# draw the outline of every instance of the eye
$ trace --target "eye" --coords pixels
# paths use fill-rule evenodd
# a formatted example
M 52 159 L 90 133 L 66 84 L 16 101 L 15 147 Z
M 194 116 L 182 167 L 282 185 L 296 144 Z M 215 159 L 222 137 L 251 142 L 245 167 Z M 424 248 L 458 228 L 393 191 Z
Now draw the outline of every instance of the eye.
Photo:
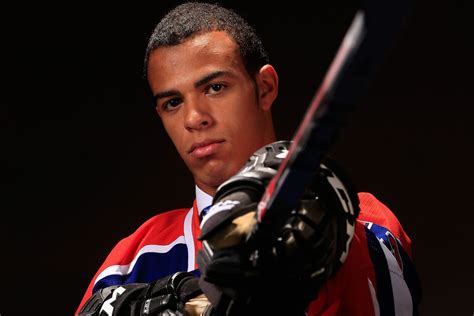
M 182 102 L 182 100 L 178 98 L 173 98 L 175 99 L 171 99 L 163 103 L 162 106 L 161 106 L 164 111 L 172 111 L 176 109 Z
M 225 85 L 218 83 L 213 84 L 209 85 L 207 92 L 207 93 L 211 94 L 215 94 L 221 92 L 225 87 Z

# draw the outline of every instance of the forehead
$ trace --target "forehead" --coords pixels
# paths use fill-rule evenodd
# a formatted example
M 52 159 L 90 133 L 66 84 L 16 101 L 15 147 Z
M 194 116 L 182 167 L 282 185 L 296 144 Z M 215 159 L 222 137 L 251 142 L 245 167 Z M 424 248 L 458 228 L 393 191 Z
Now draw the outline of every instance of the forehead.
M 150 55 L 148 66 L 148 78 L 151 84 L 158 82 L 162 83 L 170 80 L 175 77 L 184 76 L 187 78 L 195 76 L 197 78 L 213 71 L 246 72 L 240 53 L 238 46 L 234 40 L 227 33 L 219 31 L 206 33 L 197 35 L 178 45 L 161 47 L 154 50 Z

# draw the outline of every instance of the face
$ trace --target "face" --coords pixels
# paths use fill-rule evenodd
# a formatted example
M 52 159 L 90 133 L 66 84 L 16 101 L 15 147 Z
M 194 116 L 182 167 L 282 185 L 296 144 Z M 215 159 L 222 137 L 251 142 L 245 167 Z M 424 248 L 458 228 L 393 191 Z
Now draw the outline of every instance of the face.
M 148 65 L 148 81 L 156 101 L 155 106 L 166 130 L 180 155 L 192 173 L 196 184 L 207 193 L 212 194 L 219 185 L 237 172 L 255 150 L 275 140 L 271 118 L 270 107 L 276 97 L 278 80 L 274 68 L 267 64 L 253 79 L 246 71 L 236 43 L 224 32 L 211 32 L 196 36 L 176 46 L 158 48 L 151 53 Z

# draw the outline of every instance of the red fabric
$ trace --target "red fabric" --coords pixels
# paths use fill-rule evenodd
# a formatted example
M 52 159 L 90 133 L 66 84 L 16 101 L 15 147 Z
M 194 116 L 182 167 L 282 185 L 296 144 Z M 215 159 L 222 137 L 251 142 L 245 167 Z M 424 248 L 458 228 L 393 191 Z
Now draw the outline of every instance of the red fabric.
M 317 299 L 312 302 L 308 308 L 308 315 L 322 315 L 326 316 L 333 315 L 342 315 L 367 316 L 374 315 L 373 304 L 368 285 L 369 278 L 375 287 L 375 277 L 372 262 L 368 253 L 366 236 L 364 226 L 360 223 L 356 223 L 355 232 L 346 261 L 336 275 L 326 283 L 326 284 L 321 290 Z
M 317 299 L 310 303 L 307 311 L 309 315 L 327 316 L 336 315 L 367 316 L 374 315 L 374 305 L 368 284 L 370 280 L 375 290 L 377 287 L 374 269 L 368 250 L 366 234 L 363 222 L 370 222 L 385 227 L 389 230 L 401 241 L 403 246 L 407 253 L 411 255 L 411 241 L 408 237 L 394 214 L 382 203 L 370 193 L 359 193 L 360 207 L 360 213 L 355 228 L 355 232 L 346 261 L 341 268 L 333 278 L 329 280 L 321 290 Z
M 174 241 L 176 227 L 182 227 L 177 225 L 171 225 L 177 222 L 182 223 L 189 209 L 179 209 L 159 214 L 151 218 L 139 227 L 134 233 L 118 242 L 116 246 L 112 250 L 92 279 L 76 312 L 77 315 L 85 303 L 92 295 L 92 290 L 96 279 L 105 269 L 113 265 L 118 265 L 129 264 L 134 258 L 139 250 L 145 246 L 150 244 L 150 240 L 157 239 L 150 235 L 156 232 L 164 232 L 160 234 L 160 243 L 164 244 L 168 244 Z M 197 227 L 199 230 L 199 219 L 197 219 Z M 165 233 L 173 228 L 173 232 Z M 194 222 L 193 218 L 193 234 L 194 232 Z
M 375 290 L 377 286 L 372 262 L 368 250 L 365 228 L 362 222 L 370 222 L 387 228 L 400 240 L 407 253 L 411 256 L 411 241 L 392 212 L 382 203 L 369 193 L 359 193 L 360 207 L 360 214 L 355 226 L 355 232 L 346 261 L 336 275 L 326 283 L 319 293 L 318 298 L 311 303 L 308 308 L 308 315 L 320 315 L 325 316 L 336 315 L 367 316 L 374 315 L 373 303 L 369 285 L 369 279 Z M 176 222 L 182 223 L 189 209 L 180 209 L 157 215 L 146 222 L 130 236 L 120 241 L 111 252 L 92 280 L 76 313 L 76 315 L 84 303 L 92 294 L 93 282 L 101 272 L 112 264 L 128 264 L 142 247 L 147 245 L 153 236 L 148 236 L 155 231 L 165 231 Z M 192 226 L 193 235 L 195 239 L 200 235 L 199 219 L 195 202 Z M 169 239 L 164 238 L 160 240 L 161 245 L 170 243 L 176 234 L 172 233 Z M 201 247 L 201 241 L 195 240 L 195 249 L 196 255 Z M 124 250 L 129 254 L 123 257 Z
M 199 216 L 198 213 L 198 208 L 196 202 L 197 201 L 194 201 L 193 208 L 194 211 L 193 216 L 193 220 L 192 225 L 193 237 L 194 235 L 196 239 L 195 242 L 195 258 L 197 258 L 198 251 L 200 250 L 202 246 L 201 241 L 197 240 L 197 238 L 200 234 L 201 233 Z M 198 269 L 198 266 L 196 261 L 195 264 L 195 268 Z
M 359 196 L 361 212 L 358 218 L 359 221 L 366 222 L 371 222 L 384 227 L 390 231 L 401 243 L 406 253 L 412 258 L 411 240 L 403 229 L 400 223 L 391 210 L 370 193 L 359 193 L 358 196 Z

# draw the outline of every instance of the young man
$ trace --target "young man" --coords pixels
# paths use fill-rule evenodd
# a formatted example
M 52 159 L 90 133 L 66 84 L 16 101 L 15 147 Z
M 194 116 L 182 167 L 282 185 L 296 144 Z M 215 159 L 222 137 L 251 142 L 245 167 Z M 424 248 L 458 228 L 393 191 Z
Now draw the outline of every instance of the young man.
M 120 241 L 111 252 L 92 280 L 77 311 L 77 314 L 95 292 L 113 286 L 138 283 L 150 283 L 180 271 L 190 271 L 199 274 L 196 258 L 202 244 L 197 238 L 201 233 L 200 223 L 212 202 L 212 197 L 220 185 L 237 173 L 256 150 L 276 141 L 270 110 L 278 94 L 278 76 L 254 30 L 238 15 L 217 5 L 197 3 L 187 3 L 177 7 L 165 16 L 156 27 L 149 41 L 145 61 L 146 74 L 154 99 L 156 109 L 179 154 L 193 175 L 196 186 L 196 199 L 192 208 L 178 209 L 160 214 L 147 221 L 130 236 Z M 342 267 L 319 287 L 307 309 L 309 315 L 369 315 L 390 314 L 403 315 L 416 314 L 419 299 L 415 273 L 410 261 L 411 243 L 395 216 L 371 194 L 359 193 L 360 212 L 348 255 Z M 123 292 L 111 291 L 102 303 L 104 312 L 112 315 L 114 301 L 119 299 L 127 287 L 118 287 Z

